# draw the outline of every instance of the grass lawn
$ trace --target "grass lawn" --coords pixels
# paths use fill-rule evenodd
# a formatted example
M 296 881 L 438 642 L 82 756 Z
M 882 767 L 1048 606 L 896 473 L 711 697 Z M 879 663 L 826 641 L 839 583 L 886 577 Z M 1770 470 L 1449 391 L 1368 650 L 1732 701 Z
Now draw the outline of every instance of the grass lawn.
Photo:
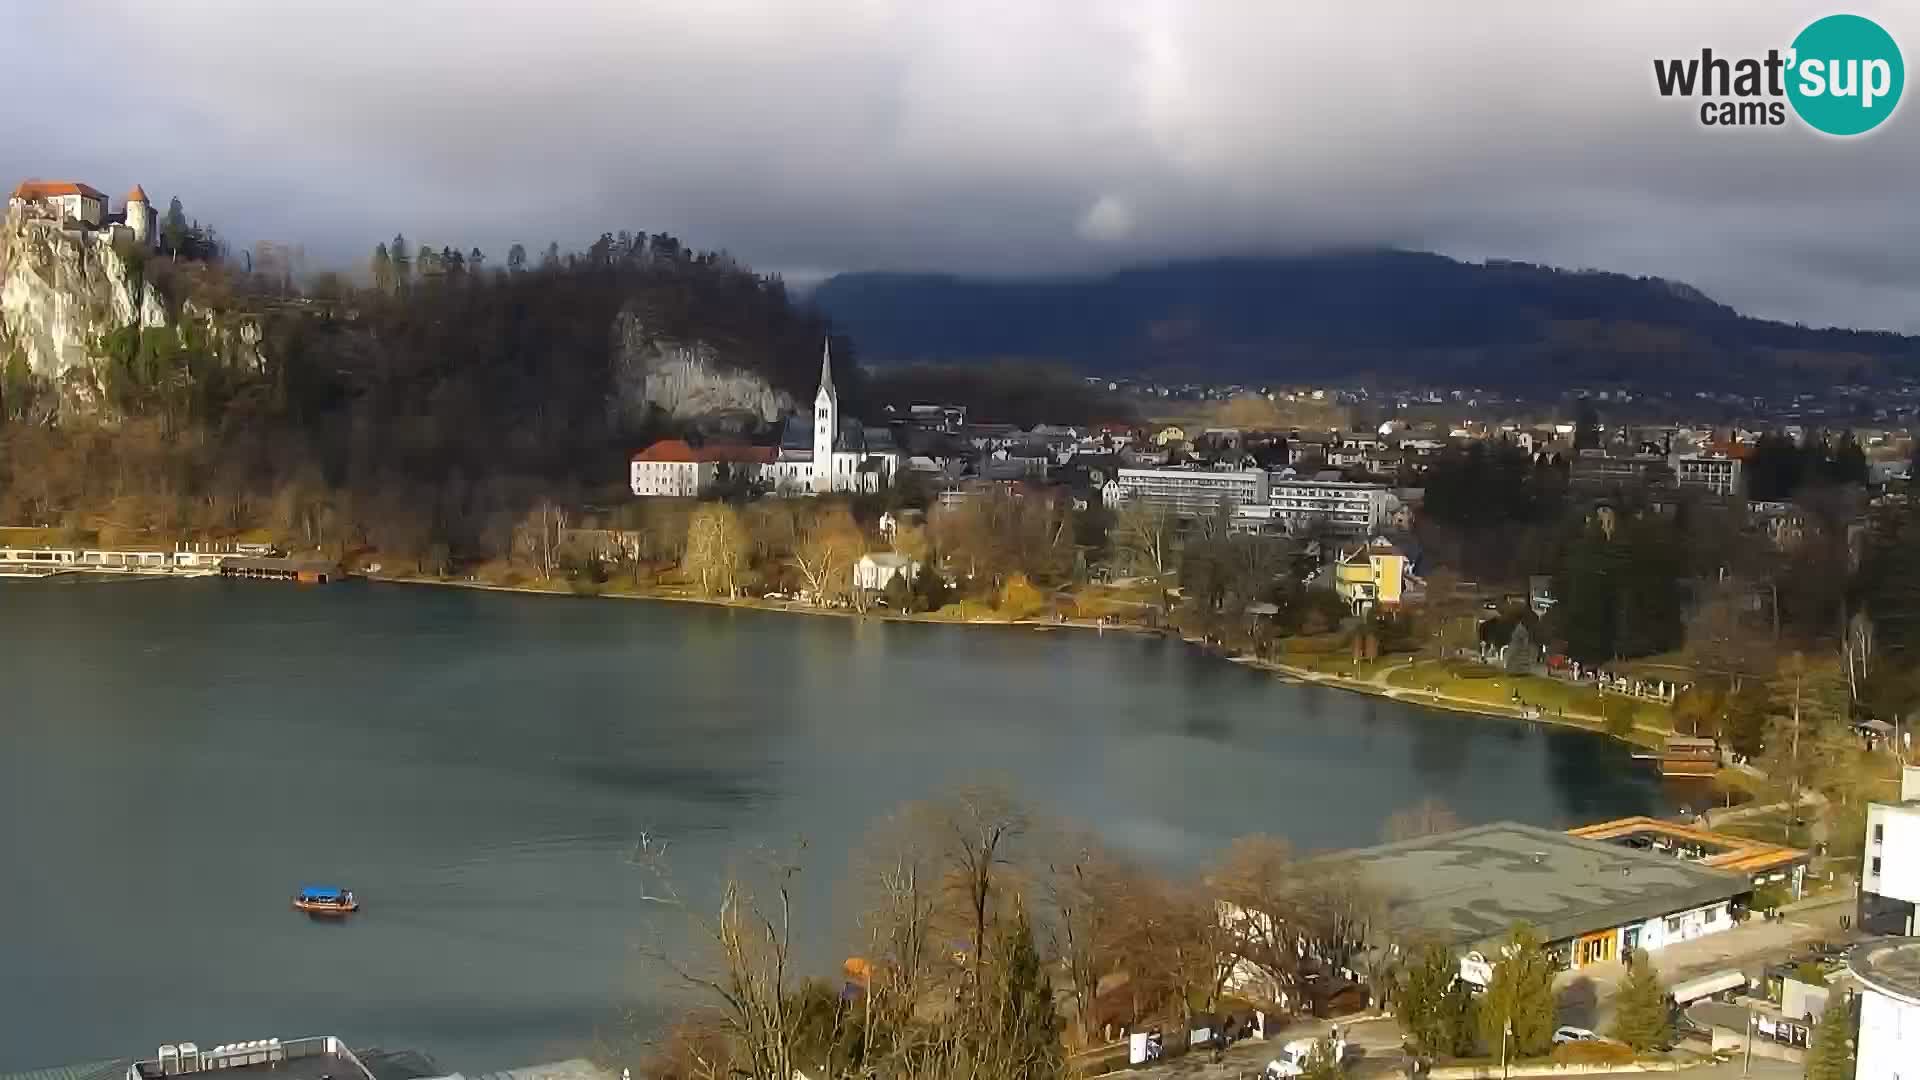
M 1515 692 L 1525 704 L 1541 708 L 1546 714 L 1603 724 L 1602 704 L 1629 709 L 1636 727 L 1645 726 L 1671 730 L 1671 711 L 1663 705 L 1613 696 L 1603 698 L 1594 687 L 1540 676 L 1511 674 L 1499 669 L 1461 661 L 1426 661 L 1393 672 L 1388 678 L 1390 686 L 1421 691 L 1436 685 L 1440 694 L 1492 705 L 1513 706 Z
M 1791 824 L 1791 815 L 1784 809 L 1769 810 L 1714 825 L 1716 830 L 1739 836 L 1802 848 L 1812 847 L 1812 808 L 1803 806 L 1798 815 L 1802 820 L 1800 824 Z

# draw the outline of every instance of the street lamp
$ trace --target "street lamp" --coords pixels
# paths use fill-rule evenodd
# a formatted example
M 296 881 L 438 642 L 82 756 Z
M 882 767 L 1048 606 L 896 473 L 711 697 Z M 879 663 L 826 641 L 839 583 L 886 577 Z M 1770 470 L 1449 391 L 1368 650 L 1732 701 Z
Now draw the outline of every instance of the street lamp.
M 1749 1077 L 1752 1057 L 1752 1041 L 1757 1031 L 1757 1017 L 1750 1006 L 1747 1011 L 1747 1029 L 1745 1041 L 1745 1057 L 1742 1076 Z
M 1503 1024 L 1501 1055 L 1502 1079 L 1508 1080 L 1508 1068 L 1507 1043 L 1514 1033 L 1510 1017 Z

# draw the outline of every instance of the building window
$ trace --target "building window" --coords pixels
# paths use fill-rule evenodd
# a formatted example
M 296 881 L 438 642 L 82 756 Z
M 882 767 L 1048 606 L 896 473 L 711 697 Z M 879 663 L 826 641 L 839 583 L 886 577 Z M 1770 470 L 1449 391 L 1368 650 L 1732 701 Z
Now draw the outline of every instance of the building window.
M 1680 916 L 1669 916 L 1665 922 L 1665 928 L 1668 933 L 1678 933 L 1681 928 L 1682 920 Z
M 1872 839 L 1874 844 L 1878 845 L 1882 844 L 1884 832 L 1884 824 L 1876 823 L 1873 827 L 1873 835 Z
M 1869 872 L 1870 876 L 1878 876 L 1881 872 L 1881 857 L 1875 856 L 1871 859 Z

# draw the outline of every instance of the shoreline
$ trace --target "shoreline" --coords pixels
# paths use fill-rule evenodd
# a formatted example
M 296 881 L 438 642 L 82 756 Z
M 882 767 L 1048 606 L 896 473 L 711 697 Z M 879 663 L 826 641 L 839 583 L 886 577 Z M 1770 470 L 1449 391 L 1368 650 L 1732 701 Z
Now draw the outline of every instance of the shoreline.
M 1383 678 L 1362 680 L 1306 669 L 1245 654 L 1231 655 L 1214 649 L 1198 639 L 1171 632 L 1123 624 L 1104 626 L 1082 621 L 944 619 L 884 611 L 862 612 L 785 603 L 777 605 L 754 600 L 608 592 L 586 593 L 536 587 L 377 574 L 352 575 L 375 583 L 457 588 L 478 591 L 567 598 L 667 602 L 770 613 L 858 619 L 940 626 L 1021 628 L 1044 632 L 1063 629 L 1118 633 L 1176 639 L 1224 662 L 1261 671 L 1296 685 L 1324 687 L 1460 715 L 1553 726 L 1600 735 L 1639 750 L 1659 745 L 1634 735 L 1665 735 L 1659 729 L 1642 726 L 1626 737 L 1607 732 L 1599 721 L 1547 715 L 1529 716 L 1518 708 L 1388 685 Z

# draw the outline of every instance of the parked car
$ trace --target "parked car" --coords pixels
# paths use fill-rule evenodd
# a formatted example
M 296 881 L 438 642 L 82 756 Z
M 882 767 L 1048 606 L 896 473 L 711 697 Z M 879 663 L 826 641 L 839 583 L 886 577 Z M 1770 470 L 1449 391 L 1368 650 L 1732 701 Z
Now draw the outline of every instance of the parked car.
M 1553 1033 L 1552 1040 L 1554 1044 L 1581 1042 L 1596 1042 L 1605 1041 L 1601 1036 L 1591 1030 L 1569 1025 L 1560 1027 Z
M 1312 1039 L 1298 1039 L 1286 1043 L 1279 1056 L 1269 1062 L 1262 1075 L 1263 1080 L 1283 1080 L 1304 1075 L 1306 1066 L 1319 1041 Z M 1337 1039 L 1332 1043 L 1334 1059 L 1337 1064 L 1344 1060 L 1346 1051 L 1345 1039 Z

